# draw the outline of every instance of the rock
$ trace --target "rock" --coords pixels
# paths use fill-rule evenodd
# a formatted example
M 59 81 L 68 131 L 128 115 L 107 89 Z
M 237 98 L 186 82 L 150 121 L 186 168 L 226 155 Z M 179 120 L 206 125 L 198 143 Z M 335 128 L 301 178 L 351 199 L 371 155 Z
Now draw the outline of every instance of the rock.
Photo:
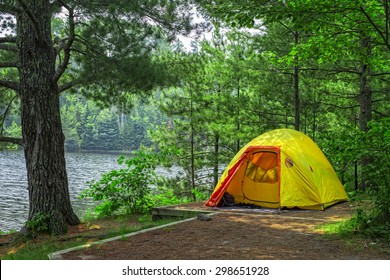
M 209 221 L 213 219 L 208 215 L 206 214 L 198 214 L 197 219 L 201 221 Z

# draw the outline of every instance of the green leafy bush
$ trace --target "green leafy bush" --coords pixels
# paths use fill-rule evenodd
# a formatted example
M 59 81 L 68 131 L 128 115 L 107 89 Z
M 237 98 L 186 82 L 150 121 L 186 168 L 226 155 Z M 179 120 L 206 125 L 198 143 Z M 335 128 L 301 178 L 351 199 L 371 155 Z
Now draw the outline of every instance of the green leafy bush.
M 158 193 L 153 196 L 153 201 L 156 207 L 157 206 L 163 206 L 180 204 L 190 202 L 189 198 L 179 196 L 174 193 L 173 189 L 169 189 L 167 188 L 165 189 L 160 189 Z
M 347 222 L 340 224 L 340 231 L 348 232 L 349 231 L 355 234 L 360 234 L 369 238 L 390 240 L 390 131 L 390 118 L 383 118 L 379 120 L 374 120 L 369 123 L 369 132 L 363 132 L 355 129 L 349 133 L 344 132 L 335 138 L 328 137 L 329 142 L 324 141 L 325 151 L 331 152 L 331 158 L 335 159 L 334 165 L 339 167 L 339 174 L 349 190 L 355 189 L 355 190 L 349 192 L 350 202 L 358 205 L 355 215 Z M 356 174 L 359 178 L 357 183 L 361 183 L 363 177 L 366 185 L 357 189 L 353 186 L 354 175 L 354 162 L 360 164 Z M 361 162 L 363 158 L 366 159 L 366 164 L 362 166 Z
M 154 171 L 157 163 L 157 158 L 155 154 L 138 151 L 134 157 L 127 159 L 123 156 L 119 157 L 118 162 L 121 165 L 125 165 L 125 167 L 118 170 L 113 170 L 103 174 L 101 179 L 97 181 L 88 182 L 89 186 L 80 196 L 83 198 L 89 197 L 96 201 L 102 202 L 94 209 L 99 216 L 107 216 L 119 211 L 123 211 L 127 214 L 134 213 L 148 213 L 153 205 L 152 198 L 151 185 L 155 183 L 157 176 Z
M 99 181 L 88 182 L 89 188 L 84 191 L 80 196 L 82 198 L 91 198 L 95 201 L 102 202 L 95 207 L 95 213 L 99 216 L 107 216 L 118 213 L 132 214 L 130 213 L 145 214 L 150 213 L 151 208 L 155 206 L 163 206 L 187 203 L 193 201 L 205 200 L 209 195 L 198 189 L 194 189 L 190 192 L 183 192 L 182 180 L 179 178 L 163 178 L 156 175 L 155 170 L 156 166 L 164 160 L 165 155 L 150 152 L 138 151 L 134 157 L 127 159 L 123 156 L 119 157 L 118 162 L 121 165 L 125 165 L 125 167 L 118 170 L 113 170 L 103 174 Z
M 368 183 L 366 189 L 362 189 L 363 195 L 366 199 L 359 208 L 355 217 L 356 230 L 367 236 L 374 238 L 384 238 L 390 240 L 390 152 L 390 118 L 384 118 L 379 121 L 370 121 L 369 126 L 370 130 L 366 133 L 362 133 L 360 137 L 361 141 L 359 142 L 361 152 L 359 156 L 369 158 L 369 163 L 362 168 L 365 178 Z
M 207 190 L 206 190 L 199 188 L 194 188 L 196 189 L 192 189 L 191 191 L 195 198 L 195 201 L 204 201 L 208 199 L 210 195 L 210 192 Z
M 186 180 L 185 175 L 181 174 L 182 175 L 170 178 L 166 178 L 162 177 L 158 179 L 156 189 L 156 193 L 153 197 L 153 201 L 155 202 L 156 206 L 160 206 L 180 204 L 197 201 L 203 201 L 209 198 L 210 193 L 208 189 L 198 187 L 191 190 L 188 184 L 188 180 Z
M 370 163 L 363 168 L 370 186 L 368 189 L 368 193 L 373 202 L 373 205 L 369 212 L 370 221 L 374 226 L 378 227 L 379 233 L 384 232 L 383 226 L 388 231 L 390 228 L 390 161 L 390 118 L 385 118 L 380 121 L 372 122 L 370 124 L 370 129 L 366 135 L 364 151 L 363 156 L 364 156 L 370 159 Z
M 27 230 L 33 234 L 35 234 L 39 232 L 44 232 L 49 231 L 49 226 L 48 226 L 50 222 L 50 214 L 46 213 L 38 213 L 30 220 L 25 223 L 25 228 L 26 226 Z

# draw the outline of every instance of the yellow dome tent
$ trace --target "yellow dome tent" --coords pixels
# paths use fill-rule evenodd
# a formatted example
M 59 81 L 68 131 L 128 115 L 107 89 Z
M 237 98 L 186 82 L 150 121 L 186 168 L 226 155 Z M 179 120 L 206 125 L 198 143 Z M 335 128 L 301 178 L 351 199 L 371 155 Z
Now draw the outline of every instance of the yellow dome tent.
M 218 206 L 226 193 L 230 194 L 234 199 L 234 204 L 251 204 L 267 208 L 294 208 L 322 210 L 329 206 L 342 201 L 348 201 L 347 195 L 332 166 L 317 145 L 306 135 L 298 131 L 290 129 L 277 129 L 265 133 L 252 140 L 239 151 L 226 168 L 206 205 L 213 207 Z

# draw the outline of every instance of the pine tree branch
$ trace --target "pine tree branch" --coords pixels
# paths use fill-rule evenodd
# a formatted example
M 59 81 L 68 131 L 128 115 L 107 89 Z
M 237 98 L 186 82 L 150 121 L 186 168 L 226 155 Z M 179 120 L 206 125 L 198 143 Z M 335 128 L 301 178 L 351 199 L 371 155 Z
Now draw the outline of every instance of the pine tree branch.
M 0 49 L 3 50 L 15 52 L 18 50 L 16 46 L 14 46 L 7 44 L 0 44 Z
M 5 62 L 0 62 L 0 68 L 17 68 L 18 66 L 17 62 L 9 61 L 3 61 Z
M 373 112 L 374 112 L 382 117 L 388 118 L 389 116 L 390 118 L 390 114 L 385 114 L 387 113 L 380 112 L 376 110 L 373 110 Z
M 359 106 L 359 105 L 343 106 L 341 106 L 329 103 L 323 102 L 319 102 L 323 105 L 332 107 L 344 110 L 349 109 L 358 108 Z
M 360 8 L 360 9 L 371 25 L 372 25 L 379 35 L 383 40 L 385 46 L 390 50 L 390 44 L 388 40 L 388 34 L 383 34 L 383 33 L 378 26 L 374 23 L 372 19 L 367 13 L 361 5 Z M 387 19 L 386 20 L 387 22 Z
M 0 135 L 4 134 L 3 133 L 4 127 L 4 123 L 10 109 L 13 102 L 17 96 L 15 95 L 11 100 L 7 106 L 7 107 L 3 115 L 2 120 L 0 127 Z
M 170 26 L 171 24 L 172 23 L 168 22 L 164 19 L 157 17 L 159 16 L 154 15 L 151 13 L 146 9 L 142 7 L 140 7 L 140 10 L 143 12 L 144 16 L 148 18 L 158 24 L 162 26 Z
M 70 6 L 68 4 L 61 0 L 57 0 L 56 2 L 60 3 L 61 7 L 62 6 L 69 11 L 70 10 L 71 10 Z
M 63 48 L 64 54 L 64 58 L 60 65 L 56 71 L 56 73 L 54 77 L 54 81 L 57 82 L 59 80 L 66 70 L 68 66 L 70 60 L 71 54 L 70 56 L 71 51 L 71 47 L 75 39 L 75 30 L 74 13 L 73 9 L 66 5 L 65 8 L 68 9 L 69 15 L 68 14 L 69 33 L 69 37 Z M 61 3 L 64 1 L 60 1 Z
M 8 137 L 4 136 L 0 136 L 0 142 L 3 142 L 15 144 L 22 146 L 23 146 L 23 140 L 20 138 Z
M 19 84 L 17 82 L 6 80 L 0 80 L 0 87 L 4 87 L 15 91 L 18 92 L 19 90 Z
M 379 76 L 383 76 L 390 75 L 390 72 L 384 72 L 380 73 L 372 74 L 371 76 L 375 77 Z
M 2 3 L 1 5 L 0 3 L 0 12 L 12 15 L 16 15 L 16 14 L 21 11 L 14 6 L 14 5 Z
M 6 37 L 0 37 L 0 43 L 16 43 L 16 37 L 8 36 Z
M 80 80 L 76 80 L 78 79 L 72 81 L 59 86 L 59 93 L 61 93 L 71 88 L 76 85 L 80 84 Z

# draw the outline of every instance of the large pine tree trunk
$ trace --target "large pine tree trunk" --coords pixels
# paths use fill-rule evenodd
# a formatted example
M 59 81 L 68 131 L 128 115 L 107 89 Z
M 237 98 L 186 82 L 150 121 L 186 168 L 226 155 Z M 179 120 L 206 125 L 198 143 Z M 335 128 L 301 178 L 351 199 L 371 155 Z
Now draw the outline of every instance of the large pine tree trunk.
M 59 92 L 57 83 L 54 79 L 55 75 L 55 52 L 51 42 L 51 15 L 49 10 L 50 2 L 42 0 L 38 1 L 25 1 L 21 8 L 24 12 L 19 14 L 17 18 L 17 43 L 19 51 L 19 61 L 21 113 L 23 141 L 27 170 L 29 199 L 30 204 L 28 220 L 34 220 L 37 215 L 44 218 L 45 227 L 52 233 L 61 234 L 65 232 L 68 224 L 74 225 L 80 222 L 78 218 L 74 213 L 71 206 L 69 193 L 64 152 L 64 138 L 61 125 L 59 101 Z

